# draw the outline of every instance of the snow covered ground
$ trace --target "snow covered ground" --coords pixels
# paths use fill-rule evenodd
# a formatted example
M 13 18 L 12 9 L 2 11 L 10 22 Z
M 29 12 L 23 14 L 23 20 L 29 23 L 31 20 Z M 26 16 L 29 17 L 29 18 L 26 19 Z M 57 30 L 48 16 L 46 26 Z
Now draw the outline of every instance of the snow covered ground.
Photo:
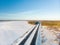
M 34 25 L 28 24 L 27 21 L 3 21 L 5 22 L 0 22 L 0 45 L 12 45 L 10 44 L 14 43 L 14 41 L 21 37 L 22 38 L 26 33 L 32 29 L 32 27 L 36 26 Z M 41 33 L 40 34 L 39 36 L 38 34 L 37 41 L 36 45 L 39 45 L 40 43 L 40 40 L 44 40 L 44 42 L 40 44 L 42 45 L 58 45 L 58 41 L 56 40 L 56 36 L 53 32 L 48 30 L 47 27 L 42 26 L 44 27 L 40 28 L 39 29 L 40 32 L 37 34 Z M 32 35 L 33 35 L 33 34 L 32 33 Z M 26 42 L 26 44 L 27 44 L 27 43 Z
M 59 45 L 57 39 L 56 41 L 57 38 L 55 34 L 51 31 L 46 28 L 48 27 L 42 27 L 42 36 L 44 36 L 44 40 L 46 41 L 41 44 L 44 45 Z
M 0 22 L 0 45 L 11 45 L 17 38 L 22 37 L 22 34 L 23 36 L 25 32 L 28 31 L 33 27 L 35 26 L 33 25 L 31 25 L 26 22 L 28 21 L 7 21 L 3 22 Z

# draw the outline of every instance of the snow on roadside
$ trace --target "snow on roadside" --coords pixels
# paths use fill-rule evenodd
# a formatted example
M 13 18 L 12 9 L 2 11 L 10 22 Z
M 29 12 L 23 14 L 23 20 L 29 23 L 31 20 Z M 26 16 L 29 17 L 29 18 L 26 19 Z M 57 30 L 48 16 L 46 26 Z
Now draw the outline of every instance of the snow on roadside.
M 43 43 L 41 44 L 44 45 L 58 45 L 58 41 L 54 40 L 56 39 L 56 36 L 52 33 L 54 32 L 52 32 L 47 29 L 48 28 L 43 26 L 42 31 L 43 29 L 43 33 L 45 37 L 44 38 L 48 39 Z
M 9 22 L 5 21 L 7 22 L 0 22 L 0 45 L 11 45 L 12 42 L 21 36 L 32 27 L 35 25 L 31 25 L 26 22 L 28 21 L 7 21 Z

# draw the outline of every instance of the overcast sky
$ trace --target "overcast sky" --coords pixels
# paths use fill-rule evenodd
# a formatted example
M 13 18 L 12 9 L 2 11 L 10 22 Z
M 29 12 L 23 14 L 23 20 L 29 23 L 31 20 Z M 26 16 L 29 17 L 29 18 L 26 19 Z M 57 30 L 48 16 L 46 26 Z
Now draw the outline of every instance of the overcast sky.
M 21 20 L 49 20 L 47 19 L 52 20 L 60 20 L 60 1 L 58 0 L 0 0 L 0 20 L 4 19 L 2 20 L 6 19 L 8 20 L 11 19 L 13 20 L 14 19 L 18 20 L 16 19 Z

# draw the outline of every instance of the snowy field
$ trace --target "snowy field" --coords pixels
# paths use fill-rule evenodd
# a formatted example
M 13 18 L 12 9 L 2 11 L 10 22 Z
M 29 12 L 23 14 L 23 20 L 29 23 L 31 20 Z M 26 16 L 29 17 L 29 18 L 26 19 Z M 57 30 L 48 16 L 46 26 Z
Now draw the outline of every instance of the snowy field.
M 25 32 L 29 30 L 33 27 L 34 27 L 34 25 L 28 24 L 27 21 L 3 21 L 5 22 L 0 22 L 0 45 L 11 45 L 17 38 L 22 37 L 22 34 L 23 36 Z
M 43 25 L 42 29 L 42 33 L 41 31 L 42 35 L 40 36 L 44 37 L 43 36 L 45 37 L 41 40 L 46 40 L 41 44 L 44 45 L 59 45 L 58 42 L 56 35 L 52 32 L 54 30 L 48 30 L 48 29 L 45 25 L 45 28 Z
M 27 32 L 30 31 L 35 25 L 28 24 L 27 21 L 4 21 L 4 22 L 0 22 L 0 45 L 12 45 L 12 43 L 14 43 L 15 40 L 17 40 L 18 38 L 22 38 Z M 36 42 L 36 45 L 42 44 L 41 45 L 58 45 L 58 41 L 56 40 L 56 35 L 52 31 L 49 31 L 46 26 L 42 26 L 42 28 L 39 28 L 39 31 L 38 34 L 40 34 L 40 35 L 38 35 L 38 37 L 37 37 L 37 42 Z M 32 36 L 31 35 L 27 42 L 31 39 Z M 42 39 L 44 42 L 42 43 Z M 34 35 L 33 33 L 32 35 Z M 25 43 L 26 45 L 27 43 Z M 41 41 L 41 43 L 40 42 Z M 34 32 L 35 33 L 35 32 Z M 45 41 L 44 40 L 45 40 Z

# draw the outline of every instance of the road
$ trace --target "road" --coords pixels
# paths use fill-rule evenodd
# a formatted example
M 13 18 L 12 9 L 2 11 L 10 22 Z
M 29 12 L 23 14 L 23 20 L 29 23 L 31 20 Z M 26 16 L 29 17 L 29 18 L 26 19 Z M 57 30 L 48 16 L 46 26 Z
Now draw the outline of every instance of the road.
M 39 33 L 38 33 L 40 25 L 41 24 L 38 24 L 36 25 L 35 26 L 24 38 L 23 37 L 22 41 L 20 41 L 12 45 L 37 45 L 38 41 L 37 43 Z M 38 45 L 40 45 L 39 43 Z M 40 37 L 39 36 L 39 38 L 40 38 Z M 18 40 L 19 40 L 19 39 L 18 38 Z M 27 43 L 27 41 L 28 41 L 28 42 Z

